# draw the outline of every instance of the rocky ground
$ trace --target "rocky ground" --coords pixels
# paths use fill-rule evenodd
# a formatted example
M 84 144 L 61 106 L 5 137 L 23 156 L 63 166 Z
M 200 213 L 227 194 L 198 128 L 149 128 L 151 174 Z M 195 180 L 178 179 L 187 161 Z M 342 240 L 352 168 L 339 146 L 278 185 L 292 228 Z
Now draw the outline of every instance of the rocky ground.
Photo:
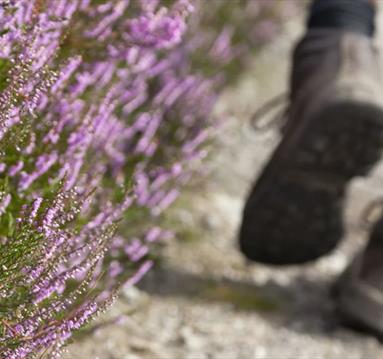
M 279 140 L 276 130 L 261 134 L 254 133 L 248 124 L 250 115 L 262 102 L 285 89 L 290 48 L 301 32 L 300 19 L 293 19 L 279 38 L 261 51 L 250 70 L 245 73 L 236 86 L 224 93 L 216 113 L 229 113 L 230 117 L 218 132 L 218 147 L 211 159 L 211 175 L 203 191 L 189 191 L 174 210 L 175 225 L 179 230 L 179 239 L 164 247 L 164 258 L 138 288 L 125 292 L 117 304 L 91 333 L 71 346 L 64 358 L 137 359 L 188 359 L 251 359 L 287 359 L 374 359 L 383 358 L 383 346 L 375 339 L 343 328 L 338 321 L 328 294 L 331 284 L 366 238 L 366 231 L 360 224 L 359 218 L 362 210 L 372 199 L 383 194 L 383 167 L 379 164 L 370 179 L 356 179 L 350 187 L 345 219 L 350 228 L 340 247 L 331 255 L 309 265 L 279 269 L 247 264 L 236 249 L 236 236 L 244 197 L 255 177 Z

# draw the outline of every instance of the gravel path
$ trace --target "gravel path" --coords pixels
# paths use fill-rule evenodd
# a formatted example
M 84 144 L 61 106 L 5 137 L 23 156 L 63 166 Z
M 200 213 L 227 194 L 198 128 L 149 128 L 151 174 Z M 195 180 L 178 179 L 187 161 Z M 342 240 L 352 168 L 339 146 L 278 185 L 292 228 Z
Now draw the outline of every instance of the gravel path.
M 372 198 L 383 195 L 383 165 L 379 165 L 371 178 L 354 181 L 350 187 L 350 194 L 346 212 L 346 220 L 350 229 L 340 247 L 331 255 L 309 265 L 279 269 L 247 264 L 236 250 L 236 233 L 239 222 L 243 199 L 252 181 L 279 140 L 277 133 L 255 134 L 248 126 L 249 115 L 265 100 L 285 89 L 289 50 L 301 31 L 297 19 L 290 23 L 282 36 L 261 51 L 250 71 L 240 79 L 236 87 L 225 93 L 218 106 L 217 113 L 230 113 L 230 119 L 219 132 L 219 153 L 212 158 L 210 179 L 202 192 L 191 191 L 181 200 L 189 204 L 173 210 L 180 239 L 164 247 L 164 259 L 139 287 L 125 293 L 114 308 L 105 317 L 106 323 L 70 347 L 64 358 L 136 359 L 141 358 L 184 359 L 246 359 L 251 358 L 288 359 L 374 359 L 383 358 L 383 347 L 374 338 L 357 334 L 340 326 L 335 315 L 328 294 L 331 284 L 367 236 L 359 224 L 360 213 Z M 112 320 L 122 314 L 127 314 L 116 322 Z

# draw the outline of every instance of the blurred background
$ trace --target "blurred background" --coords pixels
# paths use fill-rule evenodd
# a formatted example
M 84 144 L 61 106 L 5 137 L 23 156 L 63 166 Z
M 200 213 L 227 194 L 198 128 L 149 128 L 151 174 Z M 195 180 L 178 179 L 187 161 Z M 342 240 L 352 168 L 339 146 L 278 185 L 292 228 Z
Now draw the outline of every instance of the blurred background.
M 313 263 L 297 268 L 280 269 L 248 264 L 237 251 L 236 237 L 244 198 L 252 182 L 279 140 L 277 129 L 262 133 L 255 133 L 250 125 L 250 117 L 266 100 L 286 90 L 291 48 L 303 32 L 306 0 L 203 0 L 192 29 L 198 28 L 199 38 L 207 42 L 221 33 L 220 42 L 215 43 L 218 63 L 220 67 L 219 96 L 213 115 L 217 121 L 206 165 L 198 178 L 194 179 L 163 219 L 175 232 L 175 238 L 163 242 L 155 255 L 156 266 L 137 287 L 125 290 L 115 306 L 80 334 L 63 357 L 67 359 L 84 358 L 114 359 L 165 358 L 205 359 L 288 358 L 383 358 L 383 348 L 376 339 L 353 332 L 340 326 L 327 293 L 334 279 L 344 268 L 348 260 L 363 242 L 366 234 L 359 220 L 362 211 L 372 198 L 383 194 L 380 184 L 383 176 L 383 169 L 380 164 L 369 179 L 353 181 L 346 213 L 349 231 L 341 246 L 333 254 Z M 204 74 L 215 74 L 218 64 L 206 55 L 203 47 L 196 46 L 191 55 L 193 65 Z M 377 39 L 383 39 L 381 30 Z

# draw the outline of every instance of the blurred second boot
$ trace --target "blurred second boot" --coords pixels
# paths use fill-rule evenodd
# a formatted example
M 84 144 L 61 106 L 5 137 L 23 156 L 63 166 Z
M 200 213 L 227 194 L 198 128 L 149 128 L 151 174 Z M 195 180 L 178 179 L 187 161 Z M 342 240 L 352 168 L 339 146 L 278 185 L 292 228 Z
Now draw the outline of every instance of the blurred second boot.
M 383 234 L 383 217 L 374 227 L 371 233 L 369 241 L 366 248 L 359 254 L 337 282 L 334 292 L 338 311 L 345 323 L 355 328 L 370 332 L 383 339 Z

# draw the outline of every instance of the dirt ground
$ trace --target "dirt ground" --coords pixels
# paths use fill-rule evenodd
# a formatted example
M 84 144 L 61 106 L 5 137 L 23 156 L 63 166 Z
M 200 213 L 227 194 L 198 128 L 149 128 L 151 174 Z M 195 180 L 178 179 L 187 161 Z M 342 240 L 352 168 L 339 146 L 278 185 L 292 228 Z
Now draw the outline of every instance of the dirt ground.
M 332 254 L 314 263 L 302 267 L 272 268 L 246 263 L 236 249 L 236 236 L 244 197 L 255 177 L 279 140 L 277 131 L 260 134 L 254 133 L 249 126 L 249 116 L 265 100 L 285 90 L 290 49 L 302 30 L 302 19 L 291 19 L 283 34 L 261 51 L 251 67 L 234 88 L 226 91 L 217 108 L 217 113 L 229 113 L 230 117 L 218 132 L 218 149 L 212 155 L 209 180 L 203 191 L 189 191 L 173 211 L 175 220 L 184 236 L 165 246 L 164 257 L 138 288 L 125 292 L 117 304 L 103 319 L 103 325 L 68 348 L 65 359 L 87 358 L 112 359 L 251 359 L 287 359 L 374 359 L 383 358 L 383 347 L 375 338 L 356 333 L 340 326 L 328 294 L 331 284 L 366 238 L 367 232 L 360 224 L 359 218 L 362 210 L 374 197 L 383 195 L 383 165 L 379 164 L 370 179 L 356 179 L 350 187 L 345 217 L 350 229 L 340 247 Z M 189 203 L 182 206 L 182 201 Z

